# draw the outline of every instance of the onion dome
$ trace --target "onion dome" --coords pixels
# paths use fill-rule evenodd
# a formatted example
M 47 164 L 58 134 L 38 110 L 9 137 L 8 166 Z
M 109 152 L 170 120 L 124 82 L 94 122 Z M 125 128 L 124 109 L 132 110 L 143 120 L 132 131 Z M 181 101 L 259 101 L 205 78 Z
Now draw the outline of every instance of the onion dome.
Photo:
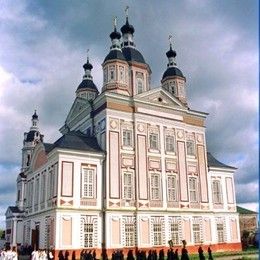
M 38 114 L 37 116 L 36 109 L 33 115 L 32 114 L 32 119 L 38 119 Z
M 136 31 L 135 30 L 133 26 L 129 24 L 128 17 L 126 17 L 126 21 L 125 25 L 122 26 L 121 29 L 122 34 L 132 34 Z
M 84 71 L 85 69 L 85 74 L 82 81 L 79 85 L 77 89 L 77 93 L 80 90 L 86 89 L 93 90 L 96 92 L 98 92 L 98 90 L 96 86 L 93 81 L 92 74 L 91 76 L 91 71 L 93 67 L 91 63 L 89 62 L 89 58 L 87 58 L 87 62 L 83 65 Z
M 111 60 L 118 59 L 116 60 L 121 60 L 125 61 L 125 58 L 122 52 L 121 47 L 120 41 L 121 35 L 117 30 L 116 27 L 116 18 L 114 18 L 114 30 L 110 35 L 110 39 L 111 37 L 112 44 L 110 48 L 110 51 L 106 57 L 105 56 L 104 62 Z
M 179 68 L 177 68 L 177 64 L 175 59 L 177 55 L 176 51 L 172 49 L 172 44 L 170 41 L 170 48 L 166 53 L 166 55 L 168 59 L 167 69 L 164 73 L 162 79 L 163 80 L 167 77 L 179 76 L 180 77 L 185 78 L 183 74 Z M 171 36 L 168 38 L 171 39 Z
M 117 31 L 115 26 L 114 30 L 110 35 L 111 40 L 118 39 L 118 41 L 121 37 L 121 34 L 118 32 Z

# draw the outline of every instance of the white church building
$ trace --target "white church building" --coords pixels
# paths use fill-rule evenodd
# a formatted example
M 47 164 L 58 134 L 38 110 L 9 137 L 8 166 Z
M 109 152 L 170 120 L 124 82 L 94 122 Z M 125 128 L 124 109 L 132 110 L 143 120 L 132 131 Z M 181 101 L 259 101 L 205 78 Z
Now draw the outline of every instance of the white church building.
M 186 239 L 189 252 L 197 251 L 198 245 L 211 246 L 213 251 L 241 250 L 238 215 L 236 208 L 234 178 L 235 168 L 221 163 L 207 151 L 205 129 L 205 120 L 208 114 L 190 108 L 186 95 L 186 78 L 176 64 L 176 53 L 171 44 L 166 54 L 168 61 L 159 87 L 154 88 L 150 84 L 151 71 L 143 56 L 136 47 L 133 37 L 135 29 L 129 22 L 127 17 L 120 34 L 115 27 L 110 36 L 112 42 L 109 52 L 103 61 L 103 86 L 97 87 L 91 75 L 92 66 L 89 59 L 83 67 L 85 71 L 82 81 L 76 90 L 75 100 L 60 131 L 62 136 L 52 144 L 44 142 L 44 137 L 39 128 L 39 119 L 36 111 L 32 117 L 32 125 L 29 131 L 24 134 L 21 171 L 17 178 L 17 194 L 16 205 L 8 208 L 6 214 L 6 238 L 11 245 L 30 245 L 42 248 L 54 248 L 56 252 L 62 250 L 75 251 L 77 258 L 82 249 L 95 249 L 99 258 L 102 249 L 106 249 L 109 257 L 114 249 L 122 249 L 125 253 L 130 249 L 168 249 L 170 239 L 175 247 L 181 247 L 182 240 Z

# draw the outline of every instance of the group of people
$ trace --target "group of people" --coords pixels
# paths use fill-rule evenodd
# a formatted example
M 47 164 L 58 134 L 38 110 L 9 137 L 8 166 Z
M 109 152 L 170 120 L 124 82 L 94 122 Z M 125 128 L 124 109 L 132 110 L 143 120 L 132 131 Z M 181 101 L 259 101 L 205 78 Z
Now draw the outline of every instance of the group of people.
M 80 256 L 80 260 L 96 260 L 96 252 L 94 249 L 93 251 L 91 250 L 87 251 L 89 250 L 82 250 Z
M 52 251 L 48 251 L 44 249 L 34 249 L 31 254 L 31 260 L 52 260 L 54 257 Z
M 16 247 L 12 247 L 12 249 L 8 244 L 4 249 L 0 250 L 0 260 L 18 260 L 18 256 L 17 252 Z

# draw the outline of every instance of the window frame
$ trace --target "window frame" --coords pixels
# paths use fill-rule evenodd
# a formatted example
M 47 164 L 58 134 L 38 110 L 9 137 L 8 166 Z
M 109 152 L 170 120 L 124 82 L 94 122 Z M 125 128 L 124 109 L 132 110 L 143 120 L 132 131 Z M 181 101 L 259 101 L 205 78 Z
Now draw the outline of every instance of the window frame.
M 155 246 L 162 245 L 163 241 L 162 227 L 162 223 L 153 223 L 153 236 L 154 240 L 153 243 L 154 241 L 153 245 Z
M 150 194 L 151 200 L 156 201 L 162 200 L 161 199 L 161 178 L 160 174 L 156 173 L 151 173 L 150 180 Z M 156 183 L 157 182 L 157 186 Z M 157 181 L 156 180 L 157 178 Z
M 176 175 L 172 175 L 172 174 L 167 176 L 167 198 L 169 202 L 177 201 L 177 179 Z M 170 179 L 173 178 L 174 187 L 169 187 L 170 183 L 169 179 Z M 171 197 L 170 194 L 173 193 L 173 194 Z M 171 198 L 172 196 L 172 200 Z
M 133 131 L 128 129 L 123 129 L 122 138 L 122 143 L 124 147 L 132 147 L 133 145 Z
M 149 148 L 153 150 L 159 150 L 159 133 L 150 133 L 149 136 Z M 153 140 L 154 139 L 156 140 Z
M 221 181 L 219 180 L 213 180 L 212 183 L 212 199 L 214 204 L 223 204 L 223 196 L 222 192 Z
M 125 246 L 127 247 L 131 247 L 135 246 L 136 242 L 135 233 L 135 227 L 134 223 L 125 223 L 124 227 L 125 237 Z
M 83 238 L 84 248 L 93 248 L 94 246 L 94 224 L 92 223 L 85 223 L 84 221 L 83 226 Z
M 133 200 L 134 198 L 134 187 L 133 172 L 128 171 L 124 171 L 123 174 L 123 188 L 122 186 L 123 190 L 122 191 L 123 199 L 128 200 Z M 130 183 L 126 183 L 126 177 L 129 178 L 130 176 Z M 129 195 L 131 196 L 128 196 Z
M 195 141 L 193 140 L 187 140 L 186 143 L 187 155 L 190 156 L 194 156 L 196 155 L 195 146 Z
M 81 174 L 81 198 L 84 199 L 91 199 L 95 198 L 95 170 L 94 168 L 86 167 L 82 167 Z M 87 176 L 87 180 L 85 180 L 85 174 L 89 174 L 90 171 L 92 174 L 92 176 L 90 179 L 90 175 Z M 91 183 L 91 179 L 92 177 L 92 182 Z
M 190 202 L 194 202 L 194 203 L 198 202 L 198 181 L 197 177 L 191 176 L 193 177 L 189 177 L 189 196 Z M 190 182 L 194 181 L 194 183 L 192 183 Z M 192 185 L 194 184 L 194 188 Z
M 167 134 L 165 136 L 165 150 L 166 152 L 170 152 L 175 153 L 175 137 L 173 135 Z M 169 147 L 172 147 L 172 149 L 169 149 Z M 168 141 L 171 140 L 171 142 Z

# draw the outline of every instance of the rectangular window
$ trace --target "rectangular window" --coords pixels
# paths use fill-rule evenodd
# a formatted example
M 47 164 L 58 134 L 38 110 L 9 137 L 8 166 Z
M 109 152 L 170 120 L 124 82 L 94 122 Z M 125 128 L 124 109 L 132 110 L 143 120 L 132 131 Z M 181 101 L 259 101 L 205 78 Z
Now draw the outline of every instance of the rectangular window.
M 85 198 L 94 198 L 94 171 L 93 169 L 83 168 L 82 171 L 82 197 Z
M 46 185 L 46 177 L 45 172 L 42 176 L 42 177 L 41 181 L 42 179 L 41 187 L 41 202 L 42 204 L 45 200 Z
M 89 247 L 93 247 L 93 241 L 94 233 L 94 229 L 93 224 L 85 223 L 84 224 L 84 247 L 91 248 Z
M 123 175 L 123 193 L 124 199 L 130 200 L 133 199 L 133 184 L 134 186 L 133 179 L 133 174 L 130 172 L 124 172 Z
M 179 231 L 179 224 L 177 223 L 171 223 L 170 226 L 171 238 L 173 245 L 178 245 L 180 244 Z
M 159 222 L 159 225 L 158 223 L 154 223 L 153 226 L 154 241 L 154 245 L 162 245 L 162 226 Z
M 110 80 L 114 80 L 114 70 L 110 70 Z
M 151 133 L 149 136 L 150 149 L 154 149 L 158 150 L 159 145 L 158 140 L 159 142 L 159 135 L 155 133 Z
M 220 204 L 222 203 L 222 198 L 221 185 L 220 181 L 216 181 L 216 180 L 212 182 L 212 187 L 213 199 L 213 203 Z
M 200 228 L 200 224 L 193 224 L 193 242 L 196 244 L 201 243 L 201 239 Z
M 39 196 L 39 178 L 36 179 L 34 194 L 34 205 L 37 205 L 38 204 Z
M 132 146 L 132 131 L 130 130 L 123 130 L 123 146 Z
M 186 142 L 187 148 L 187 155 L 191 155 L 194 156 L 195 154 L 195 145 L 194 141 L 190 140 Z
M 170 176 L 169 175 L 167 180 L 168 196 L 168 201 L 175 201 L 177 200 L 176 189 L 176 176 L 171 175 Z
M 135 246 L 135 231 L 134 224 L 132 223 L 126 223 L 125 226 L 125 246 Z
M 165 147 L 167 152 L 173 152 L 175 151 L 175 147 L 174 136 L 166 135 L 166 147 Z
M 221 222 L 221 224 L 217 224 L 217 229 L 218 241 L 219 243 L 223 243 L 224 241 L 224 226 Z
M 159 200 L 160 198 L 160 175 L 158 174 L 152 174 L 151 177 L 151 200 Z
M 190 177 L 189 180 L 189 186 L 190 198 L 190 202 L 196 202 L 198 201 L 197 194 L 197 178 L 193 177 Z

